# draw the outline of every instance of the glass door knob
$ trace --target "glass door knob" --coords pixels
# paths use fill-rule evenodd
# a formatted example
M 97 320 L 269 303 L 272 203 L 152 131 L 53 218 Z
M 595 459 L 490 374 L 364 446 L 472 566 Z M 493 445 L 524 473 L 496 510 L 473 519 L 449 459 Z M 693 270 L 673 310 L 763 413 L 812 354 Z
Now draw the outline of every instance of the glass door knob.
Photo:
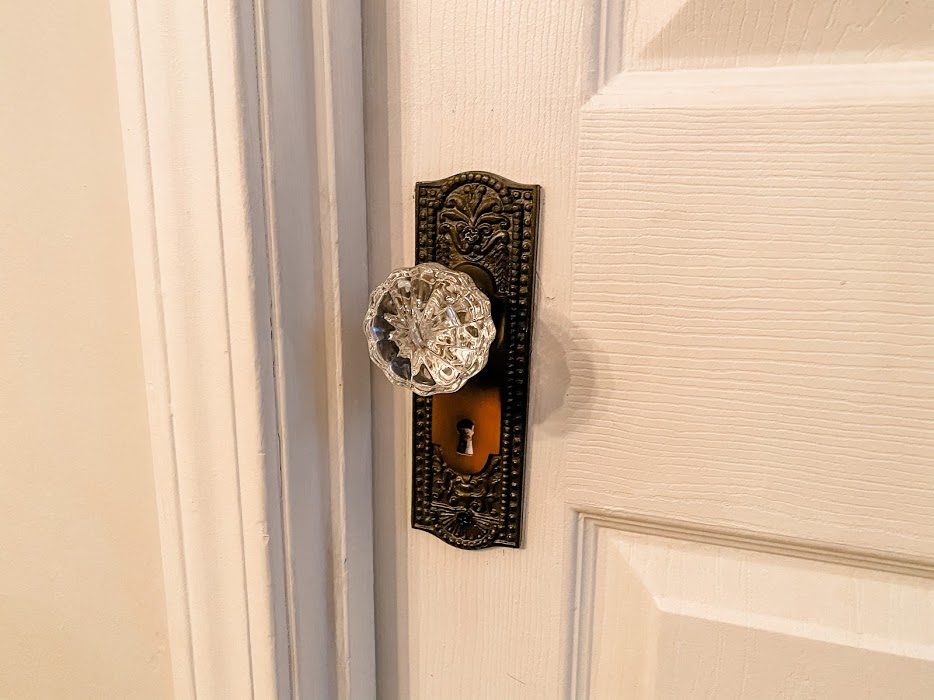
M 423 263 L 413 267 L 394 270 L 371 294 L 364 325 L 370 356 L 392 383 L 406 388 L 421 396 L 455 392 L 484 367 L 496 333 L 489 300 L 466 273 L 458 272 L 437 263 Z

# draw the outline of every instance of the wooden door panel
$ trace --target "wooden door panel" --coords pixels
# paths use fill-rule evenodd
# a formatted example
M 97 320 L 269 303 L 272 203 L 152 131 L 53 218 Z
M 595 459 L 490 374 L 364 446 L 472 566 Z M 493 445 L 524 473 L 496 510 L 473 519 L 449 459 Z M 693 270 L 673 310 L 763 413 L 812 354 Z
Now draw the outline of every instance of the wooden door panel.
M 577 327 L 569 360 L 571 384 L 567 471 L 568 498 L 577 506 L 734 527 L 905 557 L 934 557 L 934 330 L 934 118 L 934 64 L 893 64 L 885 66 L 781 68 L 747 71 L 739 84 L 734 70 L 621 76 L 583 110 L 578 161 L 578 185 L 571 314 Z
M 782 0 L 757 1 L 736 0 L 601 0 L 602 50 L 609 76 L 624 71 L 660 71 L 761 66 L 851 64 L 924 60 L 934 59 L 934 7 L 926 0 Z
M 575 682 L 578 697 L 611 698 L 763 698 L 788 697 L 913 699 L 934 696 L 934 580 L 788 556 L 777 551 L 751 551 L 736 546 L 769 547 L 753 540 L 726 545 L 691 532 L 694 541 L 680 540 L 678 531 L 634 531 L 630 523 L 584 518 L 580 565 L 581 588 L 576 653 L 577 672 Z
M 558 697 L 564 687 L 569 625 L 567 604 L 572 588 L 565 562 L 571 536 L 563 488 L 564 406 L 569 379 L 565 360 L 571 329 L 564 323 L 570 274 L 577 114 L 590 92 L 588 65 L 593 56 L 594 3 L 563 0 L 422 0 L 386 1 L 365 9 L 368 86 L 368 218 L 371 226 L 370 273 L 373 287 L 384 279 L 393 267 L 412 264 L 414 256 L 414 183 L 473 169 L 493 171 L 514 180 L 542 185 L 543 193 L 537 266 L 536 310 L 531 377 L 535 397 L 531 399 L 522 549 L 464 552 L 410 526 L 411 441 L 410 398 L 374 376 L 374 482 L 378 652 L 380 696 L 432 700 L 521 698 L 538 699 Z
M 370 274 L 374 285 L 414 257 L 413 183 L 478 168 L 542 186 L 523 547 L 464 553 L 409 527 L 410 439 L 409 398 L 374 379 L 378 686 L 384 697 L 428 698 L 677 697 L 830 697 L 849 688 L 924 690 L 931 681 L 931 638 L 911 625 L 930 613 L 934 559 L 934 358 L 932 229 L 934 225 L 933 65 L 934 39 L 890 1 L 709 3 L 704 0 L 376 0 L 365 6 Z M 912 0 L 903 12 L 922 18 L 926 7 Z M 763 596 L 743 597 L 752 584 Z

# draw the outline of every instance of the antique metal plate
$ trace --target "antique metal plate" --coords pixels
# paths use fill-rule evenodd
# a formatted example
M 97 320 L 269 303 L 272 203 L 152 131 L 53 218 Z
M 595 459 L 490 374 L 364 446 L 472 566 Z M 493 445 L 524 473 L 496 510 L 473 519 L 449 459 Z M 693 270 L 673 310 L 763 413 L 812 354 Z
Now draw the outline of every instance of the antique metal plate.
M 413 527 L 428 531 L 457 548 L 478 549 L 497 545 L 519 547 L 521 535 L 530 346 L 533 302 L 535 246 L 539 213 L 540 187 L 518 184 L 488 172 L 465 172 L 439 181 L 416 184 L 416 262 L 436 262 L 469 274 L 490 299 L 497 333 L 486 368 L 455 393 L 413 398 Z

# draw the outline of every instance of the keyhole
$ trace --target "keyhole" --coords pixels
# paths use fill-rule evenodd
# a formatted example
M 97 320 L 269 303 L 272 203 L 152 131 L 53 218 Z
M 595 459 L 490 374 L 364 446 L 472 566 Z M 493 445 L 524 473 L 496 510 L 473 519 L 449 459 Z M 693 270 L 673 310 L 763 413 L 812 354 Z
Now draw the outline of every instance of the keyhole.
M 470 419 L 464 418 L 457 422 L 456 427 L 458 434 L 457 453 L 466 456 L 471 456 L 474 454 L 473 449 L 473 439 L 475 428 L 474 423 Z

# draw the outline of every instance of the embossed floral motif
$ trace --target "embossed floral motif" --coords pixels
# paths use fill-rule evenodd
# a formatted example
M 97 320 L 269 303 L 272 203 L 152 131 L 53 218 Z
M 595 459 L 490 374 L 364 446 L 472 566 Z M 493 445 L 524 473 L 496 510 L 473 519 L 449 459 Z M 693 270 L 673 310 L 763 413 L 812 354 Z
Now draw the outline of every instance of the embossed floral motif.
M 466 263 L 487 271 L 493 280 L 493 298 L 506 301 L 504 321 L 511 337 L 518 341 L 507 345 L 505 360 L 506 382 L 502 396 L 502 439 L 500 453 L 492 456 L 484 470 L 473 476 L 456 473 L 445 462 L 439 446 L 432 441 L 432 397 L 415 396 L 413 404 L 413 460 L 412 527 L 429 532 L 451 545 L 465 549 L 478 549 L 497 545 L 519 547 L 521 540 L 523 512 L 522 501 L 528 382 L 527 338 L 531 335 L 532 299 L 510 298 L 513 293 L 528 294 L 533 271 L 539 187 L 515 183 L 488 172 L 471 171 L 416 185 L 416 262 L 440 262 L 455 270 Z
M 503 512 L 503 474 L 501 470 L 501 456 L 490 455 L 487 465 L 478 474 L 465 474 L 455 471 L 446 464 L 438 445 L 432 445 L 432 474 L 431 507 L 436 534 L 451 543 L 461 547 L 472 548 L 485 546 L 492 542 L 501 531 Z
M 502 475 L 497 468 L 500 460 L 498 456 L 492 456 L 492 468 L 484 469 L 480 474 L 462 474 L 446 466 L 439 452 L 436 457 L 442 466 L 440 488 L 437 493 L 437 500 L 449 506 L 464 509 L 479 514 L 489 514 L 495 511 Z
M 500 240 L 506 237 L 510 225 L 509 218 L 502 213 L 502 203 L 498 193 L 485 185 L 471 182 L 458 188 L 448 195 L 439 214 L 438 230 L 440 234 L 449 237 L 456 248 L 466 256 L 475 257 L 484 255 Z

